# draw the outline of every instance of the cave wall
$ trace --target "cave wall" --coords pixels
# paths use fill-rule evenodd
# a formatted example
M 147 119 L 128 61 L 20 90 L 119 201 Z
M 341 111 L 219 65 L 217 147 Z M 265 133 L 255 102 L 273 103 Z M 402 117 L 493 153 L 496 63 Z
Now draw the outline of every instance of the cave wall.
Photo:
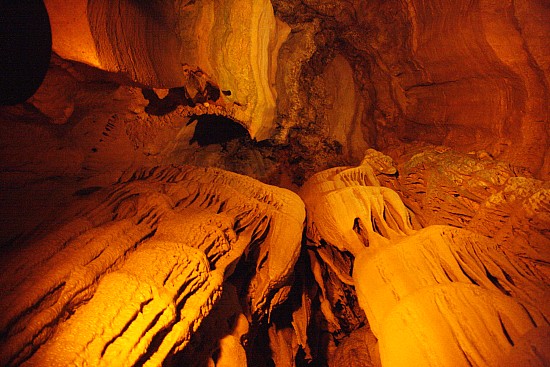
M 459 1 L 451 3 L 435 1 L 414 1 L 384 2 L 360 1 L 335 3 L 323 1 L 283 1 L 273 1 L 277 14 L 290 24 L 298 24 L 316 18 L 321 20 L 320 31 L 316 39 L 318 48 L 317 53 L 330 60 L 331 51 L 341 52 L 354 67 L 356 88 L 362 91 L 370 113 L 368 121 L 363 123 L 371 127 L 366 140 L 374 138 L 379 148 L 385 148 L 401 141 L 422 141 L 450 146 L 465 152 L 483 150 L 494 156 L 528 168 L 546 178 L 549 170 L 548 131 L 548 90 L 550 52 L 544 41 L 550 34 L 550 8 L 545 1 Z M 322 70 L 327 63 L 319 63 L 313 56 L 309 63 L 314 71 Z
M 274 126 L 276 93 L 274 87 L 278 50 L 288 33 L 285 23 L 276 21 L 270 1 L 228 0 L 172 1 L 167 2 L 83 0 L 67 3 L 55 0 L 45 0 L 53 30 L 53 51 L 63 58 L 80 62 L 116 74 L 119 81 L 126 84 L 136 84 L 144 87 L 165 89 L 185 86 L 187 92 L 193 100 L 197 93 L 206 95 L 203 102 L 219 105 L 221 113 L 234 117 L 247 127 L 252 136 L 260 140 L 268 138 L 273 134 Z M 216 96 L 208 95 L 206 87 L 209 83 L 216 90 Z
M 549 19 L 550 9 L 543 1 L 461 1 L 450 4 L 422 1 L 412 1 L 407 4 L 409 20 L 409 38 L 408 42 L 411 67 L 404 70 L 404 75 L 394 75 L 404 92 L 404 101 L 398 101 L 405 120 L 404 134 L 414 137 L 417 126 L 444 126 L 447 130 L 439 143 L 463 150 L 487 150 L 491 154 L 538 172 L 542 169 L 548 153 L 548 87 L 550 51 L 540 41 L 550 33 L 550 27 L 547 22 L 537 22 L 532 18 Z
M 170 2 L 162 3 L 82 1 L 74 9 L 54 0 L 47 0 L 53 27 L 53 50 L 64 57 L 124 75 L 132 81 L 154 88 L 168 88 L 185 85 L 192 90 L 198 79 L 187 75 L 200 71 L 203 77 L 222 91 L 219 101 L 208 101 L 220 106 L 220 112 L 233 117 L 247 127 L 253 138 L 288 142 L 292 127 L 303 128 L 313 124 L 319 135 L 342 146 L 343 158 L 356 164 L 367 146 L 385 149 L 405 141 L 420 141 L 448 146 L 465 152 L 483 150 L 496 157 L 527 168 L 541 177 L 548 177 L 550 165 L 548 118 L 550 52 L 545 42 L 550 34 L 550 10 L 545 1 L 511 1 L 465 0 L 447 4 L 442 2 L 409 0 L 396 2 L 275 0 L 271 2 L 228 1 Z M 341 83 L 350 83 L 350 66 L 355 86 L 344 87 Z M 248 18 L 240 17 L 243 8 Z

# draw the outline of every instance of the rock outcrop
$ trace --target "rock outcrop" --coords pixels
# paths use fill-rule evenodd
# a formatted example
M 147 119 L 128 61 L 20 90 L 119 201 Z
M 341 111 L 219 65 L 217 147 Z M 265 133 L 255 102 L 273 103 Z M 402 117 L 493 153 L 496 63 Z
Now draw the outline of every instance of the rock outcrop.
M 550 188 L 547 181 L 543 181 L 532 178 L 529 173 L 505 162 L 494 160 L 485 152 L 462 154 L 443 147 L 421 146 L 409 148 L 407 154 L 400 154 L 399 163 L 399 178 L 388 184 L 402 194 L 403 200 L 424 225 L 444 224 L 467 229 L 494 239 L 500 244 L 501 249 L 521 262 L 526 262 L 525 268 L 537 275 L 541 281 L 548 284 L 550 280 L 550 269 L 536 259 L 549 257 L 550 238 L 546 229 L 550 227 Z
M 420 141 L 444 145 L 463 152 L 486 150 L 496 158 L 528 168 L 541 177 L 548 178 L 550 157 L 549 144 L 549 121 L 550 51 L 544 42 L 550 35 L 549 17 L 550 10 L 544 0 L 528 1 L 457 1 L 452 4 L 423 0 L 393 1 L 327 1 L 273 0 L 275 13 L 296 29 L 315 18 L 321 24 L 315 38 L 316 52 L 307 61 L 308 70 L 302 75 L 305 105 L 324 92 L 313 87 L 315 78 L 335 66 L 327 61 L 339 54 L 344 56 L 354 71 L 354 89 L 360 92 L 366 115 L 364 140 L 372 139 L 381 149 L 404 141 Z M 307 127 L 311 122 L 316 106 L 312 104 L 296 123 Z M 342 64 L 339 73 L 346 75 L 346 66 Z M 330 128 L 317 119 L 319 128 Z M 357 128 L 354 124 L 345 132 L 350 133 Z

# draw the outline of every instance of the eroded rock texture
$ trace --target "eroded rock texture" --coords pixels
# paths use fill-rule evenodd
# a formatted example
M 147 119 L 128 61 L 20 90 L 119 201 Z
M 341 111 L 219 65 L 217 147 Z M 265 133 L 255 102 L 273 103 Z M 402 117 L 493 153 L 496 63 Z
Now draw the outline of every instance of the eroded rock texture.
M 30 236 L 25 245 L 7 252 L 2 261 L 1 301 L 3 312 L 1 321 L 2 337 L 1 357 L 3 365 L 142 365 L 162 365 L 166 358 L 183 349 L 224 290 L 224 281 L 233 276 L 239 293 L 247 295 L 244 302 L 234 316 L 245 315 L 256 323 L 269 317 L 271 310 L 286 299 L 289 278 L 299 254 L 305 211 L 298 196 L 286 190 L 262 184 L 250 178 L 220 170 L 185 166 L 170 166 L 138 171 L 121 178 L 113 187 L 90 195 L 70 212 L 73 219 L 58 220 L 58 225 L 48 230 L 41 228 Z M 238 267 L 239 260 L 252 266 L 253 272 L 248 272 L 249 265 Z
M 392 1 L 317 1 L 273 0 L 276 13 L 296 29 L 315 20 L 319 24 L 314 43 L 315 51 L 308 60 L 302 77 L 304 94 L 298 96 L 301 104 L 307 107 L 296 123 L 305 126 L 316 120 L 321 129 L 331 127 L 320 123 L 323 103 L 308 104 L 318 95 L 332 89 L 315 83 L 317 76 L 339 64 L 339 73 L 345 78 L 346 66 L 338 61 L 342 54 L 354 70 L 354 89 L 359 92 L 366 114 L 363 118 L 356 112 L 355 122 L 339 133 L 350 137 L 353 131 L 361 131 L 365 141 L 374 142 L 381 148 L 400 143 L 395 140 L 414 140 L 446 145 L 464 152 L 484 149 L 494 156 L 524 167 L 546 178 L 549 173 L 548 111 L 549 101 L 550 52 L 544 41 L 550 36 L 550 9 L 546 1 L 456 1 L 451 4 L 424 0 Z M 362 158 L 357 152 L 354 165 Z
M 524 228 L 523 245 L 472 227 L 468 229 L 431 224 L 420 230 L 410 211 L 392 189 L 381 186 L 380 182 L 411 182 L 411 174 L 402 177 L 389 157 L 370 151 L 360 166 L 338 168 L 315 174 L 303 187 L 301 193 L 308 211 L 308 235 L 313 272 L 320 289 L 321 311 L 328 323 L 328 330 L 337 340 L 341 331 L 347 334 L 367 324 L 378 341 L 381 366 L 433 365 L 496 366 L 510 364 L 508 359 L 517 354 L 534 365 L 545 365 L 549 356 L 540 346 L 547 342 L 548 318 L 548 253 L 533 251 L 540 246 L 548 248 L 543 238 L 545 231 L 537 228 Z M 418 212 L 444 222 L 445 212 L 453 210 L 453 201 L 441 200 L 438 208 L 422 208 Z M 424 180 L 418 179 L 413 184 L 423 183 L 430 186 L 434 195 L 446 195 L 449 188 L 431 177 Z M 458 157 L 468 161 L 468 155 L 430 150 L 425 155 L 454 154 L 454 164 L 459 165 Z M 485 169 L 486 180 L 513 180 L 522 178 L 493 174 Z M 548 204 L 548 199 L 527 203 L 533 212 Z M 475 177 L 476 165 L 462 166 L 463 173 Z M 453 165 L 448 163 L 440 181 L 452 177 Z M 376 363 L 376 353 L 367 353 L 365 365 Z M 500 165 L 493 161 L 489 163 L 470 157 L 472 163 Z M 342 341 L 339 349 L 356 348 Z M 419 157 L 415 154 L 407 164 L 414 165 Z M 547 209 L 541 209 L 546 220 L 544 226 L 548 227 Z M 332 366 L 345 365 L 334 359 Z M 411 197 L 421 197 L 421 190 Z M 523 254 L 524 246 L 532 250 Z M 529 334 L 538 334 L 539 338 L 532 338 Z M 369 348 L 365 337 L 364 350 Z M 527 204 L 516 203 L 516 208 Z M 515 210 L 509 208 L 508 216 Z
M 275 106 L 276 92 L 274 88 L 278 51 L 288 32 L 288 26 L 275 19 L 270 1 L 229 0 L 225 1 L 210 0 L 157 2 L 85 0 L 68 3 L 56 0 L 47 0 L 46 4 L 52 21 L 54 51 L 63 58 L 82 62 L 108 72 L 117 73 L 128 82 L 134 82 L 149 88 L 179 88 L 175 94 L 179 104 L 216 104 L 224 107 L 220 113 L 234 118 L 246 126 L 252 136 L 260 140 L 271 137 L 274 133 Z
M 45 0 L 52 24 L 54 52 L 44 83 L 27 102 L 0 109 L 0 306 L 0 365 L 59 365 L 312 366 L 548 365 L 549 361 L 550 213 L 548 116 L 550 9 L 543 0 L 437 2 L 430 0 L 371 1 L 281 0 L 114 1 L 100 0 L 75 1 Z M 266 184 L 293 189 L 296 194 Z
M 547 265 L 532 260 L 549 257 L 550 239 L 547 229 L 550 225 L 549 208 L 550 200 L 548 182 L 529 177 L 529 173 L 505 162 L 494 160 L 484 152 L 469 154 L 461 154 L 443 147 L 423 147 L 411 148 L 407 154 L 401 155 L 399 167 L 400 177 L 390 184 L 402 193 L 404 202 L 416 213 L 419 220 L 426 225 L 435 224 L 445 224 L 468 229 L 494 239 L 501 244 L 502 250 L 522 261 L 529 263 L 528 267 L 546 283 L 550 280 Z

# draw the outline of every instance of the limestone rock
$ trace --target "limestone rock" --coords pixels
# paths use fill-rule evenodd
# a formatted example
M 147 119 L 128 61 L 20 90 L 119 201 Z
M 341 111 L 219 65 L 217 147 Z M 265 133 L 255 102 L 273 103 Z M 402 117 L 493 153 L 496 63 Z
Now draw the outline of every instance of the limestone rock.
M 550 328 L 546 327 L 538 327 L 540 328 L 533 329 L 522 336 L 519 340 L 515 340 L 514 346 L 512 346 L 511 351 L 501 356 L 499 363 L 499 365 L 507 365 L 505 364 L 520 366 L 543 366 L 547 364 L 550 359 L 550 354 L 547 346 L 550 340 Z
M 183 0 L 161 1 L 119 0 L 44 0 L 51 20 L 55 53 L 45 83 L 28 102 L 0 110 L 0 269 L 0 365 L 208 365 L 405 365 L 542 365 L 549 365 L 550 197 L 549 174 L 550 29 L 548 0 L 408 1 L 352 0 Z M 298 191 L 308 209 L 307 230 L 302 238 L 304 207 L 296 195 L 214 168 L 193 168 L 186 165 L 224 168 Z M 201 124 L 206 121 L 244 125 L 236 139 L 221 140 L 224 129 Z M 212 138 L 214 144 L 198 144 L 200 134 Z
M 288 40 L 281 46 L 279 66 L 280 71 L 276 76 L 276 84 L 278 87 L 277 113 L 281 127 L 277 139 L 284 142 L 288 139 L 289 130 L 298 124 L 301 116 L 306 108 L 307 95 L 303 91 L 301 87 L 300 78 L 305 63 L 310 59 L 316 48 L 315 44 L 314 37 L 319 28 L 318 22 L 309 22 L 295 27 L 294 32 L 289 33 Z
M 408 154 L 401 156 L 399 166 L 400 177 L 391 183 L 392 187 L 402 193 L 404 202 L 416 213 L 416 217 L 424 224 L 445 224 L 469 229 L 475 232 L 495 239 L 501 249 L 525 264 L 526 272 L 533 272 L 542 282 L 549 283 L 550 270 L 546 263 L 538 260 L 549 257 L 550 239 L 546 230 L 550 225 L 548 214 L 550 203 L 548 182 L 534 179 L 526 172 L 507 163 L 493 159 L 484 152 L 465 154 L 446 149 L 426 146 L 410 148 Z
M 319 286 L 320 309 L 327 321 L 327 329 L 334 335 L 342 337 L 352 332 L 366 322 L 363 310 L 359 307 L 352 277 L 354 265 L 354 258 L 366 248 L 386 245 L 391 239 L 395 240 L 412 233 L 414 220 L 395 192 L 388 188 L 381 186 L 378 177 L 396 173 L 391 158 L 369 149 L 360 167 L 338 167 L 317 173 L 306 182 L 300 191 L 308 212 L 307 223 L 307 232 L 310 263 L 315 280 Z
M 45 115 L 49 118 L 50 122 L 57 124 L 62 124 L 66 123 L 73 113 L 75 106 L 74 102 L 78 88 L 76 80 L 65 70 L 58 68 L 52 68 L 46 75 L 45 79 L 38 90 L 28 101 Z
M 309 72 L 301 78 L 310 83 L 327 68 L 327 63 L 340 53 L 354 69 L 354 89 L 360 91 L 367 114 L 365 119 L 370 142 L 383 149 L 409 141 L 419 141 L 448 146 L 465 153 L 484 149 L 497 158 L 528 168 L 539 177 L 548 178 L 550 162 L 548 119 L 550 64 L 550 52 L 544 41 L 550 36 L 549 9 L 545 0 L 499 2 L 482 0 L 474 5 L 468 0 L 457 1 L 450 4 L 424 0 L 384 1 L 272 0 L 277 14 L 293 27 L 319 19 L 321 26 L 315 40 L 316 52 L 308 61 Z M 313 97 L 316 92 L 307 82 L 301 88 Z M 299 116 L 305 124 L 311 121 L 311 116 Z M 309 97 L 319 105 L 324 100 Z
M 128 80 L 150 88 L 184 88 L 187 96 L 196 102 L 220 105 L 224 107 L 224 114 L 233 117 L 248 129 L 252 137 L 262 140 L 274 135 L 275 105 L 275 82 L 278 52 L 288 33 L 285 29 L 284 23 L 276 21 L 270 1 L 220 1 L 216 0 L 153 2 L 138 3 L 128 0 L 106 1 L 102 0 L 78 1 L 69 5 L 57 0 L 47 0 L 46 5 L 52 21 L 54 51 L 63 58 L 82 62 L 100 69 L 125 76 Z
M 414 211 L 419 213 L 419 219 L 426 224 L 447 224 L 460 227 L 467 226 L 472 218 L 480 208 L 480 204 L 490 196 L 499 192 L 508 179 L 526 174 L 505 162 L 494 160 L 487 154 L 480 153 L 464 154 L 442 147 L 438 147 L 437 146 L 412 146 L 408 149 L 408 153 L 400 156 L 400 163 L 398 167 L 400 174 L 396 189 L 403 193 L 404 200 Z
M 347 366 L 352 367 L 379 367 L 381 364 L 378 349 L 377 340 L 372 333 L 368 326 L 361 327 L 353 332 L 339 344 L 332 357 L 329 364 L 330 367 L 343 367 Z
M 403 109 L 404 117 L 409 122 L 403 128 L 408 136 L 417 135 L 416 128 L 424 130 L 428 136 L 438 139 L 436 131 L 438 126 L 450 127 L 446 132 L 440 131 L 445 140 L 437 142 L 463 151 L 486 149 L 492 154 L 506 160 L 530 168 L 534 173 L 542 168 L 548 148 L 547 112 L 546 92 L 548 84 L 548 49 L 540 46 L 539 39 L 550 32 L 547 24 L 534 26 L 534 20 L 541 16 L 548 17 L 548 8 L 544 6 L 542 1 L 499 2 L 481 1 L 479 8 L 466 10 L 469 2 L 461 1 L 451 4 L 429 4 L 424 1 L 413 1 L 403 5 L 403 9 L 408 15 L 406 34 L 410 47 L 401 47 L 402 54 L 394 56 L 387 67 L 396 69 L 395 80 L 403 90 L 402 99 L 397 102 Z M 387 38 L 374 47 L 386 47 Z
M 252 274 L 241 274 L 239 283 L 246 294 L 246 315 L 257 320 L 267 316 L 272 308 L 286 299 L 278 290 L 285 285 L 298 257 L 305 213 L 299 198 L 288 191 L 264 185 L 252 179 L 220 170 L 178 166 L 154 168 L 130 173 L 111 188 L 96 192 L 86 205 L 76 205 L 74 220 L 35 233 L 24 248 L 15 248 L 2 259 L 1 303 L 4 310 L 0 322 L 3 338 L 0 354 L 3 365 L 63 365 L 67 364 L 122 365 L 127 366 L 136 364 L 161 365 L 165 359 L 184 348 L 193 334 L 219 298 L 225 280 L 232 275 L 241 258 L 256 269 Z
M 514 300 L 499 293 L 488 291 L 477 286 L 458 283 L 426 288 L 403 299 L 387 318 L 379 338 L 382 366 L 408 366 L 412 365 L 435 366 L 443 365 L 464 366 L 500 366 L 500 356 L 509 352 L 521 336 L 537 328 L 529 312 Z
M 341 55 L 337 55 L 327 66 L 324 72 L 314 81 L 318 84 L 314 88 L 323 94 L 319 97 L 322 101 L 316 109 L 317 121 L 321 126 L 326 126 L 328 137 L 342 144 L 343 149 L 342 153 L 353 161 L 360 160 L 364 155 L 369 138 L 365 123 L 366 103 L 359 91 L 355 90 L 353 70 L 349 62 Z
M 347 298 L 345 309 L 351 309 L 354 297 L 365 313 L 366 320 L 379 342 L 381 365 L 386 366 L 413 365 L 484 365 L 497 366 L 504 361 L 502 352 L 517 360 L 528 360 L 541 364 L 545 357 L 534 356 L 531 352 L 542 345 L 550 311 L 547 306 L 548 282 L 540 264 L 548 263 L 546 252 L 537 253 L 531 248 L 532 257 L 518 258 L 522 249 L 530 247 L 529 242 L 519 249 L 512 241 L 499 243 L 492 238 L 450 226 L 432 225 L 422 229 L 412 223 L 412 216 L 395 191 L 379 185 L 382 181 L 397 187 L 401 176 L 388 157 L 370 152 L 360 166 L 334 168 L 315 175 L 305 185 L 301 193 L 308 211 L 308 238 L 310 242 L 312 271 L 320 288 L 321 309 L 334 336 L 343 323 L 337 315 L 343 304 L 336 299 L 327 297 L 333 277 L 353 286 L 356 293 Z M 464 177 L 466 171 L 482 176 L 462 186 L 466 189 L 491 192 L 498 182 L 502 184 L 515 174 L 511 171 L 508 177 L 500 172 L 492 173 L 487 169 L 475 169 L 476 165 L 486 164 L 506 167 L 464 157 L 469 164 L 460 166 L 463 170 L 450 171 L 447 180 L 452 181 Z M 545 233 L 539 227 L 547 212 L 543 197 L 539 196 L 529 206 L 538 219 L 530 233 Z M 434 195 L 445 195 L 451 185 L 436 185 L 432 188 Z M 414 175 L 405 174 L 405 183 L 426 184 L 425 180 L 409 181 Z M 340 287 L 341 295 L 350 291 Z M 538 237 L 529 236 L 535 243 Z M 522 340 L 522 347 L 515 347 Z M 388 174 L 394 177 L 387 181 Z
M 526 307 L 531 308 L 535 325 L 547 323 L 542 315 L 547 315 L 550 311 L 545 303 L 545 285 L 530 272 L 525 272 L 516 262 L 515 258 L 509 259 L 490 239 L 465 230 L 444 226 L 429 226 L 388 246 L 376 249 L 367 248 L 355 259 L 353 275 L 359 300 L 365 311 L 373 332 L 378 335 L 386 317 L 406 297 L 424 288 L 447 283 L 469 283 L 513 298 L 519 301 Z
M 395 239 L 408 234 L 413 230 L 411 215 L 395 191 L 385 187 L 381 187 L 377 175 L 393 171 L 387 163 L 377 155 L 371 154 L 366 157 L 359 167 L 338 167 L 321 172 L 311 177 L 302 188 L 300 194 L 306 205 L 308 212 L 308 231 L 311 239 L 318 243 L 322 240 L 342 251 L 347 251 L 356 256 L 366 247 L 380 245 L 380 241 Z

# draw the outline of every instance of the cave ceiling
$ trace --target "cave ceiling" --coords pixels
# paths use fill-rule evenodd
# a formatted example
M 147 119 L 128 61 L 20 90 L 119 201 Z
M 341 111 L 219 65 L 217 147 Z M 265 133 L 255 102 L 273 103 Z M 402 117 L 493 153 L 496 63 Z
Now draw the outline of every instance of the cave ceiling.
M 5 15 L 0 36 L 4 55 L 0 115 L 0 366 L 370 366 L 545 366 L 550 364 L 550 47 L 550 4 L 545 0 L 374 1 L 352 0 L 74 0 L 38 0 L 19 5 L 0 5 Z

